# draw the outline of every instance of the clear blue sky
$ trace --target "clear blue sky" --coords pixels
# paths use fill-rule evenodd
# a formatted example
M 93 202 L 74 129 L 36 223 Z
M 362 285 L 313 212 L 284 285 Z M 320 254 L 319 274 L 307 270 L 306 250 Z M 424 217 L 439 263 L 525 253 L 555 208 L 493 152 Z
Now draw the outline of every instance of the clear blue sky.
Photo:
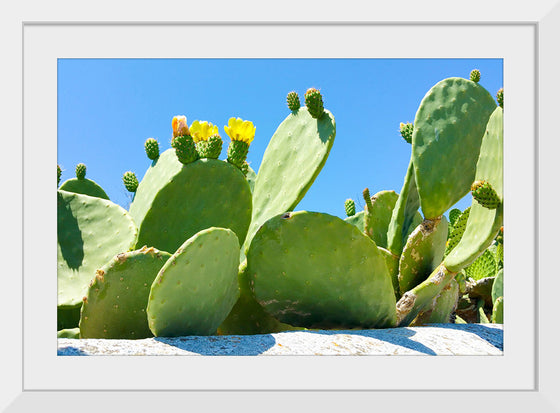
M 425 93 L 437 82 L 448 77 L 468 77 L 471 70 L 477 67 L 482 74 L 480 83 L 494 96 L 503 83 L 502 59 L 58 59 L 58 164 L 63 168 L 62 181 L 75 177 L 74 167 L 81 162 L 87 164 L 87 177 L 102 186 L 112 201 L 126 208 L 131 197 L 124 187 L 121 179 L 124 172 L 131 170 L 141 179 L 151 162 L 144 153 L 144 142 L 150 136 L 159 140 L 161 153 L 170 147 L 171 121 L 174 115 L 186 115 L 189 126 L 194 120 L 206 120 L 218 126 L 225 145 L 220 158 L 224 160 L 229 139 L 223 128 L 231 117 L 239 117 L 254 122 L 256 134 L 248 155 L 249 164 L 257 171 L 268 142 L 278 126 L 289 113 L 286 103 L 286 94 L 293 90 L 298 92 L 303 103 L 303 95 L 309 86 L 321 89 L 325 107 L 335 115 L 337 133 L 334 144 L 326 164 L 313 185 L 296 209 L 324 212 L 344 218 L 344 200 L 354 198 L 358 211 L 363 208 L 362 190 L 368 186 L 372 195 L 381 190 L 393 190 L 400 192 L 410 157 L 411 146 L 399 136 L 399 122 L 413 122 L 416 111 Z M 455 206 L 462 209 L 470 205 L 472 199 L 469 194 Z

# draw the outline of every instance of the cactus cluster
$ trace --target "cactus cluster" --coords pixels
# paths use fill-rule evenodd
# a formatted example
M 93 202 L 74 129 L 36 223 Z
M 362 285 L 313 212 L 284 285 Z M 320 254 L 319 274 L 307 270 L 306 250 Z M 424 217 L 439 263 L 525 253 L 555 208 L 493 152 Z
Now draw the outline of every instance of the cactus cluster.
M 257 128 L 250 121 L 232 117 L 223 129 L 231 139 L 225 160 L 219 160 L 223 144 L 216 125 L 200 120 L 188 126 L 185 115 L 173 117 L 171 148 L 160 154 L 157 139 L 145 140 L 145 151 L 152 162 L 140 182 L 130 170 L 122 178 L 126 188 L 135 194 L 128 211 L 99 196 L 69 190 L 70 186 L 58 188 L 58 337 L 105 338 L 140 338 L 159 336 L 265 333 L 313 328 L 381 328 L 447 322 L 503 322 L 503 270 L 502 107 L 497 107 L 493 98 L 478 82 L 481 73 L 471 72 L 471 79 L 449 78 L 437 83 L 427 92 L 416 113 L 414 123 L 401 124 L 401 136 L 411 144 L 411 157 L 401 191 L 383 190 L 371 195 L 367 187 L 363 192 L 364 210 L 357 212 L 353 199 L 345 200 L 346 219 L 319 212 L 294 211 L 326 163 L 336 135 L 334 115 L 324 108 L 321 93 L 312 87 L 305 94 L 305 107 L 300 107 L 298 93 L 290 92 L 287 98 L 289 113 L 272 135 L 258 171 L 252 169 L 246 159 Z M 472 190 L 473 204 L 464 211 L 450 208 Z

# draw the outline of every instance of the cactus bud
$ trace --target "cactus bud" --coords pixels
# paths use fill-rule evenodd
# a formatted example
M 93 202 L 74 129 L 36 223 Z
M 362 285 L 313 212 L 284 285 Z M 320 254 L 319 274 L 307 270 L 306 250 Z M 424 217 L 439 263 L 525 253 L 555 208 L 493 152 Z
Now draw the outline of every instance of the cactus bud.
M 300 107 L 300 100 L 298 94 L 294 91 L 288 93 L 287 98 L 287 103 L 288 107 L 291 111 L 295 111 L 299 109 Z
M 126 172 L 125 172 L 122 179 L 124 184 L 126 188 L 129 192 L 136 192 L 137 188 L 139 184 L 136 176 L 134 172 L 128 171 Z
M 356 211 L 355 208 L 355 204 L 354 200 L 350 199 L 347 199 L 345 202 L 345 211 L 347 216 L 350 217 L 354 215 L 355 215 Z
M 76 167 L 76 171 L 75 169 L 77 179 L 81 179 L 79 180 L 85 179 L 86 173 L 86 165 L 82 163 L 79 163 Z
M 402 137 L 407 143 L 411 144 L 414 127 L 412 123 L 408 122 L 405 124 L 401 122 L 400 125 L 400 132 Z
M 196 148 L 193 138 L 189 135 L 181 135 L 173 138 L 171 144 L 171 146 L 175 149 L 177 157 L 180 162 L 184 164 L 188 164 L 193 162 L 200 158 Z
M 503 109 L 503 88 L 500 88 L 497 93 L 496 95 L 499 106 Z
M 153 138 L 148 138 L 145 142 L 145 150 L 147 155 L 150 160 L 154 160 L 158 158 L 159 156 L 159 144 L 157 140 Z
M 306 91 L 305 96 L 305 100 L 306 106 L 310 114 L 313 118 L 318 119 L 323 115 L 324 111 L 323 100 L 320 92 L 317 89 L 311 88 Z
M 240 169 L 244 176 L 248 176 L 247 175 L 249 171 L 249 163 L 248 165 L 247 161 L 244 161 L 240 168 Z
M 477 69 L 475 69 L 470 72 L 470 80 L 476 83 L 477 83 L 480 81 L 481 75 L 480 71 Z
M 502 203 L 498 195 L 489 182 L 480 180 L 474 182 L 471 186 L 472 196 L 480 205 L 489 209 L 495 209 Z
M 220 156 L 223 146 L 223 142 L 219 134 L 214 134 L 206 140 L 201 140 L 196 143 L 196 148 L 200 158 L 216 159 Z
M 248 154 L 249 146 L 247 142 L 236 140 L 232 140 L 228 148 L 227 157 L 227 162 L 231 163 L 241 169 L 243 164 L 246 160 Z
M 187 123 L 187 118 L 184 116 L 176 116 L 172 118 L 172 123 L 173 137 L 190 135 L 190 132 Z
M 60 183 L 61 177 L 62 172 L 60 167 L 57 163 L 57 187 Z

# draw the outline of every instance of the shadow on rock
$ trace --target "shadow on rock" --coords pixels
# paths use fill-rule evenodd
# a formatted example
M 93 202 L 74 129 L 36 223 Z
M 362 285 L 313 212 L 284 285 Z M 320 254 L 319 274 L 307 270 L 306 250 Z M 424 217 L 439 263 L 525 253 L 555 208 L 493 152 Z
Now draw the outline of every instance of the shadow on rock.
M 447 323 L 443 324 L 427 324 L 424 326 L 431 327 L 445 328 L 459 330 L 467 332 L 478 335 L 481 338 L 500 350 L 503 351 L 503 330 L 499 328 L 488 327 L 483 324 L 460 324 Z
M 273 336 L 269 334 L 246 336 L 241 335 L 219 336 L 213 336 L 203 337 L 199 336 L 171 338 L 159 337 L 153 339 L 157 341 L 180 349 L 206 356 L 222 356 L 226 355 L 241 356 L 255 356 L 263 353 L 274 346 L 276 342 Z

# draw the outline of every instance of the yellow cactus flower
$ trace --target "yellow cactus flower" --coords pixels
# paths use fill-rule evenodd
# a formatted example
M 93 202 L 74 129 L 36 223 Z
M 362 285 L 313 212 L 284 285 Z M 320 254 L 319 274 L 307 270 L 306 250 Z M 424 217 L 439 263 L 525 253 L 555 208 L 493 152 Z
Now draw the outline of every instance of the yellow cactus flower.
M 245 142 L 249 144 L 253 141 L 256 129 L 252 122 L 248 121 L 245 121 L 240 118 L 235 118 L 231 117 L 228 122 L 228 126 L 224 126 L 225 131 L 231 139 L 233 141 L 241 141 Z
M 187 120 L 186 116 L 174 116 L 172 120 L 173 137 L 182 136 L 186 136 L 190 134 L 190 132 L 187 124 Z
M 218 134 L 219 130 L 217 126 L 210 123 L 206 121 L 201 122 L 196 119 L 190 127 L 191 136 L 192 136 L 195 143 L 202 141 L 207 141 L 210 136 Z

